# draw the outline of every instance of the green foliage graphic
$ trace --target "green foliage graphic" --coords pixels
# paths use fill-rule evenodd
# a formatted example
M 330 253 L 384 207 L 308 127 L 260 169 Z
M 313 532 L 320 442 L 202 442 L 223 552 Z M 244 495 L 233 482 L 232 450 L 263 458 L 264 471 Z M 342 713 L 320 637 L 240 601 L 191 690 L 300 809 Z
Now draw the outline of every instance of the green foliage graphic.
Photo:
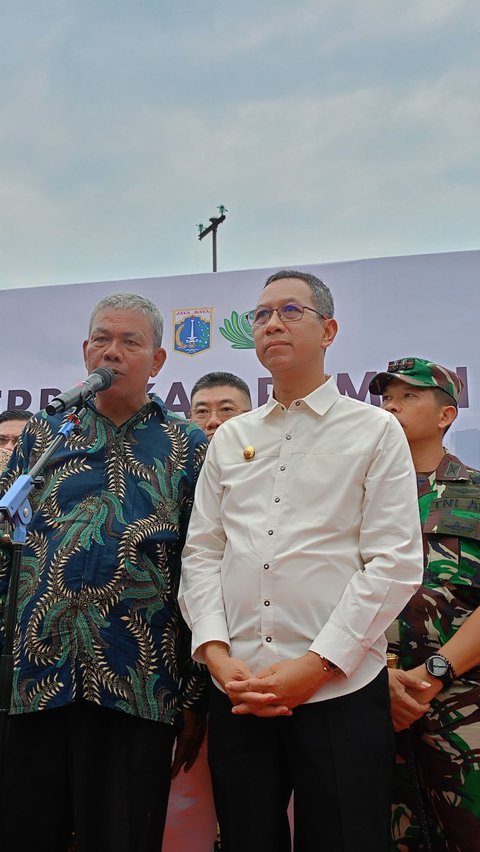
M 225 318 L 224 325 L 219 328 L 220 332 L 226 339 L 230 341 L 233 349 L 253 349 L 254 347 L 252 328 L 247 319 L 247 311 L 240 315 L 234 310 L 231 315 L 231 319 Z

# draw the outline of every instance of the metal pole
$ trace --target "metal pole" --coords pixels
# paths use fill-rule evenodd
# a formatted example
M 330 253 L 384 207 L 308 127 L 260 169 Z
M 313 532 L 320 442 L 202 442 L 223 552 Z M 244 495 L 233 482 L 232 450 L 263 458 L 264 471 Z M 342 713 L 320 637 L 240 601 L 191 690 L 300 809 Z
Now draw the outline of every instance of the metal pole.
M 220 204 L 219 209 L 221 215 L 217 217 L 210 217 L 210 226 L 205 228 L 203 224 L 197 225 L 198 231 L 198 239 L 201 240 L 210 233 L 212 234 L 212 262 L 213 272 L 217 272 L 217 231 L 218 227 L 225 219 L 225 213 L 228 212 L 224 206 Z
M 213 272 L 217 272 L 217 225 L 214 225 L 212 232 L 212 256 Z

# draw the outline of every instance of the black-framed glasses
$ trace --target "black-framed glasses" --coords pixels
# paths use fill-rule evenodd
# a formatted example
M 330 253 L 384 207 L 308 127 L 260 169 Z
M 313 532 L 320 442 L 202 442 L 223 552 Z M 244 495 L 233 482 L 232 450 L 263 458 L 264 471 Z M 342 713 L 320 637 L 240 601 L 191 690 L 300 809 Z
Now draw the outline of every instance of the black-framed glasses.
M 218 419 L 223 422 L 245 411 L 245 410 L 231 404 L 226 404 L 216 407 L 210 407 L 203 405 L 194 406 L 191 410 L 191 416 L 196 422 L 201 423 L 206 422 L 215 413 Z
M 19 435 L 14 435 L 4 434 L 0 436 L 0 448 L 5 448 L 10 442 L 14 446 L 17 444 Z
M 248 312 L 246 316 L 249 323 L 252 327 L 266 325 L 272 316 L 274 312 L 277 312 L 279 318 L 283 323 L 298 322 L 303 318 L 305 309 L 313 312 L 323 319 L 328 319 L 316 310 L 308 306 L 303 306 L 291 303 L 275 308 L 259 307 Z

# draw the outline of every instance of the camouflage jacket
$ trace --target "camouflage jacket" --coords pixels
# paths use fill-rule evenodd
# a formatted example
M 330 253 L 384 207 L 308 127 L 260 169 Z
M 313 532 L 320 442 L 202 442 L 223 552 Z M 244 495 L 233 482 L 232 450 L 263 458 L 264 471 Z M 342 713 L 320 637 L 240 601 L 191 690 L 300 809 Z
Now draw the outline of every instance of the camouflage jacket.
M 206 448 L 205 436 L 199 428 L 170 414 L 159 397 L 152 396 L 151 401 L 119 427 L 90 406 L 81 423 L 81 434 L 71 436 L 55 452 L 44 469 L 44 483 L 29 495 L 33 513 L 24 550 L 19 587 L 12 712 L 21 713 L 53 708 L 72 702 L 77 696 L 148 719 L 176 723 L 178 710 L 184 707 L 202 708 L 207 673 L 190 659 L 190 635 L 180 615 L 177 600 L 181 554 L 193 498 L 193 491 Z M 65 416 L 47 417 L 43 411 L 30 420 L 0 481 L 0 491 L 6 491 L 18 474 L 29 470 L 53 439 Z M 7 546 L 0 548 L 0 645 L 9 580 L 11 549 Z
M 453 455 L 446 453 L 438 467 L 419 488 L 419 504 L 424 546 L 424 575 L 422 584 L 388 632 L 389 649 L 399 654 L 401 668 L 409 669 L 421 664 L 451 638 L 464 621 L 480 604 L 480 472 L 467 467 Z M 443 700 L 449 695 L 456 708 L 472 700 L 472 690 L 480 691 L 480 666 L 459 677 L 450 688 L 441 692 L 438 697 Z

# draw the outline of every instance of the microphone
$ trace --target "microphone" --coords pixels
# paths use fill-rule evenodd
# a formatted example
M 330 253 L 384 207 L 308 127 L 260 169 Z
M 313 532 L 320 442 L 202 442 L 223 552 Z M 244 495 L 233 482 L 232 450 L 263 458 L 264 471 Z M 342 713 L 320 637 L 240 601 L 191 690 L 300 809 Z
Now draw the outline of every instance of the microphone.
M 114 380 L 115 376 L 112 370 L 107 368 L 97 368 L 83 381 L 78 383 L 68 390 L 53 398 L 45 408 L 47 414 L 52 415 L 63 412 L 67 409 L 72 408 L 84 403 L 93 397 L 98 392 L 109 388 Z

